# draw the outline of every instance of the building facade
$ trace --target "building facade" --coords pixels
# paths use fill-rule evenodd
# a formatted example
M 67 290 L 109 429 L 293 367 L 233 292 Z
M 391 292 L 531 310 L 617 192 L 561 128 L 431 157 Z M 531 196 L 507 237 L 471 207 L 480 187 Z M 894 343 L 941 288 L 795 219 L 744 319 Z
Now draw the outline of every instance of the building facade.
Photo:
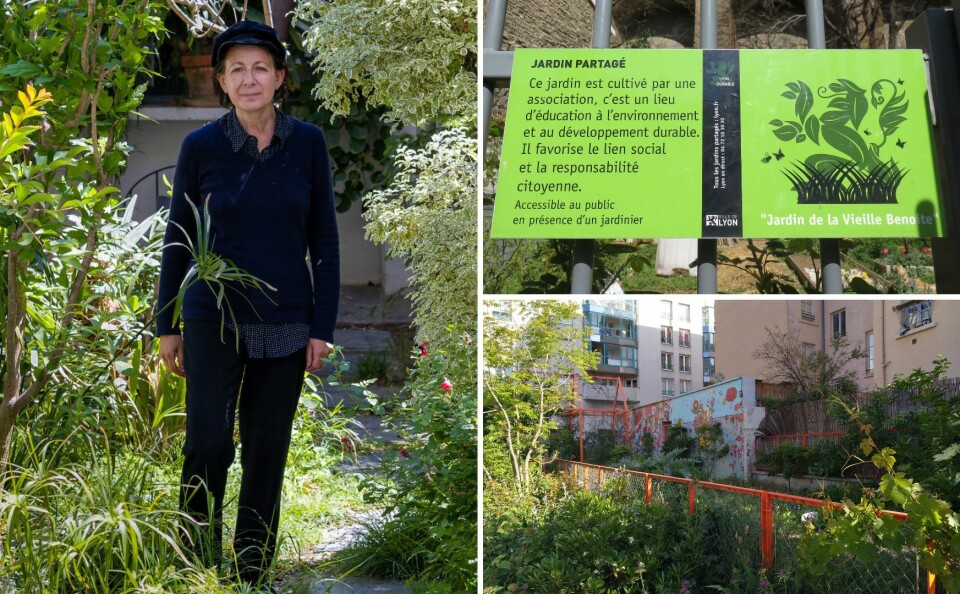
M 594 382 L 581 388 L 585 408 L 611 408 L 617 401 L 626 401 L 631 408 L 679 396 L 701 388 L 713 382 L 714 309 L 712 300 L 694 296 L 673 297 L 665 296 L 657 302 L 657 308 L 649 307 L 651 300 L 619 299 L 587 300 L 583 305 L 583 325 L 590 333 L 591 347 L 601 357 L 597 369 L 593 370 Z
M 746 375 L 764 378 L 766 363 L 754 355 L 768 339 L 768 331 L 780 330 L 796 335 L 808 352 L 827 350 L 834 336 L 844 336 L 851 347 L 860 347 L 865 353 L 866 357 L 851 361 L 845 369 L 854 372 L 861 388 L 865 390 L 888 385 L 897 374 L 907 374 L 919 367 L 929 370 L 935 357 L 942 355 L 955 364 L 960 362 L 960 342 L 956 338 L 960 332 L 960 301 L 941 300 L 780 300 L 720 301 L 717 305 L 717 332 L 722 337 L 717 346 L 717 372 L 723 377 Z M 947 375 L 960 375 L 960 370 Z

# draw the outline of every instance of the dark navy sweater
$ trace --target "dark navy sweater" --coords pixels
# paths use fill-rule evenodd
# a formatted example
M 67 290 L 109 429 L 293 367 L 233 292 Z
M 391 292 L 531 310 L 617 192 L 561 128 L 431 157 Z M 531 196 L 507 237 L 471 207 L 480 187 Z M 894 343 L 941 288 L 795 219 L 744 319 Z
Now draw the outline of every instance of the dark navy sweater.
M 162 308 L 174 300 L 193 262 L 187 248 L 171 244 L 184 243 L 184 233 L 175 223 L 187 230 L 193 243 L 197 243 L 195 217 L 186 200 L 191 201 L 202 215 L 204 203 L 208 195 L 212 251 L 278 290 L 264 292 L 252 287 L 229 287 L 225 293 L 238 323 L 275 323 L 304 322 L 311 325 L 310 337 L 332 342 L 339 300 L 339 250 L 329 158 L 321 129 L 290 117 L 294 128 L 276 155 L 262 162 L 242 151 L 234 152 L 221 126 L 214 121 L 188 135 L 182 145 L 175 173 L 168 226 L 165 234 L 157 307 Z M 181 318 L 231 322 L 225 306 L 218 308 L 216 295 L 203 281 L 194 283 L 186 292 Z M 179 324 L 173 321 L 173 303 L 157 317 L 158 335 L 179 334 Z

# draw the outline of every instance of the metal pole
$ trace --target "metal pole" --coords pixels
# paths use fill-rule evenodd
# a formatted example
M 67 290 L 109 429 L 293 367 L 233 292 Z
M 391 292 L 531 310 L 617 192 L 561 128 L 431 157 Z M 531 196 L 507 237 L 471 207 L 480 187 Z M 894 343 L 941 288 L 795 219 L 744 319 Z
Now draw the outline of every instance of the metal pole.
M 839 294 L 843 292 L 839 239 L 820 239 L 820 246 L 823 286 L 824 294 Z M 826 49 L 824 26 L 823 0 L 806 0 L 806 13 L 808 44 L 809 49 Z
M 502 42 L 507 6 L 507 0 L 489 0 L 483 40 L 483 50 L 499 51 Z M 492 80 L 484 79 L 482 97 L 482 115 L 483 119 L 481 131 L 483 140 L 482 145 L 484 155 L 486 151 L 488 134 L 493 105 L 493 94 L 496 83 Z
M 717 294 L 717 239 L 698 239 L 697 293 L 702 294 Z M 701 49 L 717 49 L 717 0 L 701 0 L 700 26 L 701 30 Z
M 571 275 L 571 294 L 592 294 L 594 249 L 594 239 L 576 239 L 574 245 L 574 260 Z M 591 48 L 609 48 L 609 42 L 612 17 L 612 0 L 596 0 L 592 44 Z

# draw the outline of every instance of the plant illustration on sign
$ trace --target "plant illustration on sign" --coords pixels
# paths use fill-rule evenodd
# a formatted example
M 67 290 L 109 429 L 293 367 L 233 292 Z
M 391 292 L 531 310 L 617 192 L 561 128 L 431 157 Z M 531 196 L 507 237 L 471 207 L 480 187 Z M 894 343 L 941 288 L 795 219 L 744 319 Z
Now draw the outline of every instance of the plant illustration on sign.
M 907 171 L 900 166 L 895 158 L 907 143 L 900 137 L 893 137 L 904 121 L 908 104 L 901 80 L 879 79 L 871 86 L 869 99 L 866 90 L 848 79 L 838 79 L 828 85 L 819 87 L 815 96 L 808 85 L 802 81 L 786 83 L 787 90 L 780 95 L 794 102 L 794 119 L 787 120 L 775 119 L 770 121 L 774 136 L 781 141 L 802 144 L 808 140 L 822 149 L 833 149 L 833 153 L 816 151 L 801 160 L 792 160 L 782 172 L 792 183 L 797 194 L 798 204 L 897 203 L 896 192 Z M 817 98 L 829 100 L 825 110 L 816 115 L 814 107 Z M 783 150 L 778 148 L 777 161 L 782 160 Z

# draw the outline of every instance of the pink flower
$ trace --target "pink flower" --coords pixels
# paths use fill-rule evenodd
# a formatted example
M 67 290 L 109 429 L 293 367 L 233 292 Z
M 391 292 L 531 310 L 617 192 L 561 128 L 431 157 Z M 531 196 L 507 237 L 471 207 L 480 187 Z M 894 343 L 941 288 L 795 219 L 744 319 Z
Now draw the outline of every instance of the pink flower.
M 428 343 L 424 342 L 418 345 L 420 350 L 420 357 L 424 357 L 428 355 L 427 344 Z
M 766 581 L 761 581 L 757 584 L 760 589 L 764 589 L 767 588 L 768 584 Z
M 448 379 L 444 377 L 444 381 L 441 384 L 441 388 L 445 391 L 451 391 L 452 389 L 452 385 Z
M 401 448 L 400 453 L 401 456 L 408 459 L 409 455 L 405 448 Z
M 883 248 L 883 253 L 884 255 L 888 255 L 889 251 L 890 250 L 886 247 Z

